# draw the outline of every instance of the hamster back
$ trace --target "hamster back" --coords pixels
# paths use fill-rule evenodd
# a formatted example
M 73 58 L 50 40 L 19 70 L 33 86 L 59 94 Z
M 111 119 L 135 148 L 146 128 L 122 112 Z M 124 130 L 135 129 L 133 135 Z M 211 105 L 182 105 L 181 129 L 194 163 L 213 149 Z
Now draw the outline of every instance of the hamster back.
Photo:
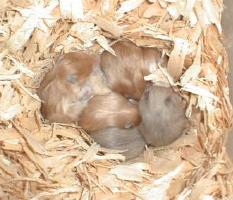
M 143 136 L 142 136 L 137 128 L 121 129 L 115 127 L 113 128 L 109 128 L 97 131 L 92 133 L 91 136 L 93 139 L 103 147 L 118 150 L 126 150 L 126 151 L 122 153 L 126 158 L 127 159 L 135 158 L 136 157 L 141 153 L 142 153 L 144 148 L 145 142 Z
M 130 102 L 125 98 L 119 94 L 113 92 L 108 94 L 102 95 L 97 95 L 90 99 L 86 107 L 80 115 L 79 119 L 78 124 L 88 131 L 95 131 L 107 128 L 109 127 L 128 128 L 136 126 L 140 123 L 141 118 L 140 118 L 138 106 Z

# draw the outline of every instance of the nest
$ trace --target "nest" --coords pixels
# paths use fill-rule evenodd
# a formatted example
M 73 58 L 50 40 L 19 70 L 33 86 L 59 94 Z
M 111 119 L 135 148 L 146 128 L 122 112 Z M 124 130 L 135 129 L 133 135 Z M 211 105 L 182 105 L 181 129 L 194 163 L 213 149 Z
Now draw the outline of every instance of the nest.
M 0 11 L 1 15 L 0 36 L 0 167 L 0 199 L 117 199 L 144 199 L 148 200 L 185 199 L 195 200 L 233 199 L 233 185 L 230 162 L 224 147 L 226 133 L 231 124 L 232 109 L 229 99 L 228 83 L 226 79 L 228 68 L 228 58 L 222 41 L 221 14 L 223 10 L 223 0 L 184 1 L 180 0 L 84 0 L 23 0 L 19 1 L 11 0 L 2 0 Z M 194 120 L 194 126 L 182 137 L 174 143 L 166 147 L 160 148 L 147 148 L 144 153 L 144 158 L 124 163 L 124 157 L 117 151 L 105 149 L 94 143 L 81 127 L 64 124 L 47 124 L 43 122 L 40 113 L 41 102 L 35 91 L 44 75 L 52 65 L 53 58 L 62 53 L 73 51 L 78 49 L 90 52 L 100 53 L 104 50 L 114 53 L 110 43 L 120 39 L 127 39 L 139 46 L 155 47 L 160 49 L 169 56 L 168 69 L 171 76 L 167 75 L 167 80 L 172 84 L 178 85 L 183 96 L 187 99 L 188 103 L 186 115 Z M 155 72 L 145 78 L 156 83 L 164 81 L 160 72 Z M 173 81 L 172 77 L 180 77 L 177 82 Z M 199 117 L 193 116 L 194 109 Z

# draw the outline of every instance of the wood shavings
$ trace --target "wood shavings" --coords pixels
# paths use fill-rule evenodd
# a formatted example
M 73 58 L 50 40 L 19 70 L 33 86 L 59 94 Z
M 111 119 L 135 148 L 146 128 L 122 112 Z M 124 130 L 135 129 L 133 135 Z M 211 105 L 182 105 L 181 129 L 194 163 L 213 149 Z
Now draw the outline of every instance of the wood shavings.
M 203 0 L 203 7 L 205 11 L 206 15 L 210 22 L 216 25 L 218 29 L 218 30 L 221 34 L 222 30 L 220 22 L 219 13 L 218 13 L 219 11 L 214 4 L 214 1 L 207 0 Z
M 95 38 L 98 33 L 98 28 L 93 25 L 95 24 L 86 22 L 82 23 L 78 22 L 72 26 L 70 31 L 72 36 L 76 36 L 77 37 L 83 41 L 86 47 L 89 47 L 93 45 L 93 42 Z
M 203 154 L 200 152 L 199 152 L 193 148 L 189 148 L 187 147 L 183 150 L 182 154 L 182 158 L 186 160 L 187 161 L 188 161 L 193 165 L 197 167 L 202 165 L 205 159 L 203 158 Z M 193 156 L 190 156 L 191 155 Z
M 0 164 L 0 168 L 1 168 L 5 171 L 10 175 L 14 177 L 15 177 L 19 176 L 17 174 L 17 170 L 13 167 L 15 167 L 7 158 L 2 155 L 0 155 L 0 160 L 1 160 Z
M 99 180 L 100 184 L 105 186 L 109 188 L 113 193 L 116 192 L 117 192 L 120 190 L 118 189 L 121 185 L 121 183 L 119 179 L 115 178 L 115 176 L 110 174 L 104 174 L 99 176 Z
M 198 20 L 200 24 L 203 29 L 207 26 L 211 24 L 210 23 L 206 15 L 202 6 L 201 2 L 197 2 L 195 6 L 195 10 L 197 15 Z
M 84 9 L 82 0 L 61 0 L 59 1 L 60 5 L 60 9 L 62 18 L 67 19 L 71 19 L 73 21 L 77 21 L 79 19 L 83 19 L 84 17 Z
M 108 15 L 115 15 L 114 11 L 115 11 L 117 4 L 118 0 L 101 0 L 100 2 L 100 6 L 101 12 L 103 16 Z
M 14 52 L 15 51 L 22 49 L 22 48 L 26 43 L 29 39 L 36 27 L 37 28 L 38 28 L 46 32 L 47 32 L 48 28 L 47 29 L 47 24 L 45 24 L 43 20 L 49 19 L 53 19 L 53 24 L 54 22 L 55 24 L 56 20 L 51 14 L 51 13 L 56 5 L 57 4 L 52 4 L 46 8 L 42 7 L 41 5 L 37 5 L 28 9 L 24 9 L 18 10 L 21 12 L 22 16 L 26 18 L 26 20 L 21 28 L 17 30 L 17 31 L 8 41 L 7 45 L 9 49 L 10 50 Z
M 194 189 L 191 194 L 191 198 L 189 199 L 193 200 L 198 199 L 202 199 L 208 195 L 212 195 L 210 194 L 215 191 L 217 188 L 217 186 L 215 182 L 204 178 L 197 182 L 197 183 L 194 188 Z
M 166 71 L 166 70 L 165 68 L 163 72 L 161 69 L 162 68 L 157 68 L 159 69 L 155 69 L 150 75 L 144 77 L 144 80 L 149 81 L 151 81 L 156 85 L 160 86 L 169 87 L 170 85 L 169 79 L 167 77 L 165 73 L 164 75 L 164 71 Z M 169 77 L 168 71 L 167 74 Z M 172 77 L 171 78 L 172 80 Z
M 222 34 L 222 30 L 220 22 L 220 12 L 222 11 L 221 8 L 218 7 L 216 2 L 214 1 L 206 0 L 201 1 L 203 2 L 199 2 L 195 5 L 195 9 L 200 22 L 203 27 L 205 27 L 211 25 L 212 23 L 215 24 L 220 34 L 221 32 Z
M 125 13 L 133 10 L 139 7 L 145 0 L 126 0 L 128 1 L 124 1 L 123 4 L 122 2 L 120 7 L 117 11 L 117 14 L 120 16 Z
M 167 195 L 167 190 L 169 187 L 172 179 L 176 177 L 182 170 L 184 166 L 182 164 L 175 169 L 166 175 L 162 177 L 159 179 L 153 181 L 152 185 L 142 187 L 142 188 L 139 194 L 144 198 L 149 200 L 156 199 L 161 200 L 165 200 L 169 199 Z
M 187 199 L 190 194 L 191 194 L 191 190 L 190 189 L 186 189 L 178 196 L 177 200 L 183 200 Z
M 21 75 L 19 74 L 5 75 L 1 75 L 0 73 L 0 81 L 7 81 L 16 80 L 20 79 Z
M 201 71 L 201 44 L 199 41 L 197 52 L 193 63 L 186 71 L 181 77 L 180 80 L 181 86 L 185 86 L 185 84 L 186 84 L 192 80 L 197 80 L 199 75 Z
M 194 94 L 196 94 L 200 96 L 205 97 L 216 100 L 217 102 L 218 98 L 217 97 L 207 90 L 203 88 L 196 86 L 195 86 L 191 84 L 186 84 L 184 88 L 181 89 L 189 92 L 190 92 Z
M 160 17 L 165 15 L 166 13 L 166 11 L 160 7 L 159 3 L 157 2 L 155 2 L 155 3 L 151 5 L 144 11 L 143 16 L 143 17 L 148 18 L 150 18 L 154 16 Z
M 123 155 L 119 154 L 114 154 L 108 153 L 102 156 L 95 155 L 97 156 L 95 156 L 95 160 L 118 160 L 125 161 L 125 157 Z
M 93 143 L 88 150 L 84 156 L 83 159 L 85 161 L 91 160 L 97 153 L 100 147 L 98 144 L 94 143 Z
M 188 70 L 187 69 L 184 75 L 183 73 L 183 76 L 181 78 L 181 85 L 184 86 L 185 86 L 185 83 L 186 85 L 189 81 L 197 79 L 199 74 L 200 74 L 201 70 L 201 66 L 197 64 L 193 64 Z
M 0 13 L 1 12 L 3 12 L 6 8 L 8 4 L 8 1 L 6 0 L 2 0 L 1 3 Z
M 190 0 L 184 1 L 180 0 L 178 1 L 177 1 L 175 5 L 171 6 L 168 7 L 168 10 L 171 15 L 175 18 L 176 18 L 181 15 L 188 18 L 190 22 L 191 27 L 192 27 L 196 25 L 198 21 L 196 15 L 194 11 L 194 7 L 196 2 L 196 0 Z
M 30 200 L 38 200 L 42 197 L 53 196 L 63 193 L 73 193 L 81 190 L 80 189 L 78 186 L 73 186 L 71 187 L 67 187 L 55 190 L 56 189 L 51 190 L 47 192 L 44 192 L 39 194 Z
M 177 2 L 177 0 L 160 0 L 160 3 L 164 2 L 173 3 Z
M 158 0 L 159 3 L 162 8 L 167 8 L 168 6 L 169 1 L 170 2 L 173 3 L 177 1 L 175 0 Z
M 189 34 L 188 39 L 192 45 L 193 44 L 194 44 L 198 42 L 200 35 L 201 37 L 202 30 L 200 25 L 198 24 L 193 28 L 191 29 L 191 33 Z
M 10 35 L 10 32 L 9 28 L 4 26 L 0 25 L 0 42 L 4 41 L 8 39 Z
M 112 53 L 113 54 L 115 54 L 113 50 L 109 45 L 107 40 L 104 36 L 100 35 L 99 28 L 94 26 L 94 24 L 92 23 L 84 23 L 76 22 L 71 28 L 71 33 L 72 35 L 77 37 L 82 40 L 85 44 L 85 47 L 90 47 L 94 45 L 94 41 L 96 41 L 106 50 Z
M 218 101 L 218 98 L 216 96 L 206 89 L 198 86 L 193 85 L 188 83 L 182 89 L 182 90 L 193 93 L 194 94 L 199 95 L 198 100 L 198 108 L 199 106 L 201 110 L 206 110 L 204 109 L 211 111 L 215 110 L 214 103 L 214 101 Z
M 34 74 L 32 71 L 33 70 L 31 70 L 22 63 L 18 61 L 14 58 L 11 56 L 6 56 L 12 61 L 14 68 L 15 66 L 15 71 L 18 70 L 24 74 L 31 78 L 35 75 Z
M 18 104 L 13 104 L 11 103 L 13 98 L 14 93 L 14 89 L 8 84 L 9 85 L 5 85 L 1 95 L 0 102 L 0 120 L 4 120 L 3 121 L 12 119 L 18 114 L 21 112 L 21 106 Z
M 172 16 L 173 19 L 175 19 L 179 17 L 179 14 L 175 6 L 169 6 L 167 9 L 168 13 Z
M 178 80 L 182 74 L 182 69 L 183 71 L 185 57 L 189 52 L 189 42 L 186 40 L 181 39 L 179 38 L 175 38 L 174 43 L 174 48 L 171 53 L 168 63 L 168 66 L 167 66 L 169 74 L 176 80 Z
M 33 3 L 29 1 L 31 0 L 23 0 L 19 2 L 20 1 L 15 0 L 11 0 L 11 1 L 14 6 L 23 7 L 28 7 Z
M 194 7 L 196 2 L 196 0 L 188 0 L 186 3 L 186 7 L 184 11 L 183 15 L 188 17 L 189 18 L 191 27 L 195 26 L 197 23 L 198 22 L 197 17 L 194 11 Z
M 120 37 L 123 31 L 121 27 L 117 26 L 114 22 L 109 20 L 110 19 L 101 18 L 103 17 L 96 16 L 94 20 L 95 23 L 101 28 L 105 31 L 106 31 L 110 33 L 115 37 Z
M 33 151 L 39 154 L 44 155 L 48 155 L 48 152 L 46 150 L 39 141 L 36 140 L 31 134 L 21 131 L 19 127 L 17 125 L 17 129 L 19 132 L 23 137 L 25 139 L 27 143 Z
M 216 199 L 212 197 L 214 196 L 207 195 L 204 195 L 202 199 L 203 200 L 214 200 Z
M 35 99 L 40 102 L 41 102 L 41 101 L 37 94 L 33 94 L 27 89 L 26 89 L 20 81 L 16 81 L 17 85 L 19 85 L 20 88 L 27 94 L 31 97 Z
M 213 84 L 214 85 L 218 84 L 217 83 L 217 79 L 216 72 L 215 73 L 214 68 L 212 64 L 210 63 L 203 63 L 202 68 L 203 73 L 205 78 L 203 78 L 207 81 L 211 81 Z
M 226 52 L 223 45 L 220 20 L 224 2 L 217 0 L 125 0 L 102 0 L 96 1 L 54 0 L 38 1 L 24 0 L 18 1 L 14 0 L 8 1 L 3 0 L 1 10 L 2 18 L 0 28 L 0 116 L 1 122 L 0 133 L 0 199 L 13 199 L 110 199 L 114 200 L 123 199 L 176 199 L 181 200 L 192 199 L 217 200 L 225 197 L 231 199 L 233 194 L 229 164 L 225 157 L 223 144 L 225 131 L 232 121 L 228 84 L 226 79 L 228 64 L 226 60 Z M 125 157 L 119 151 L 103 148 L 93 142 L 81 127 L 73 125 L 61 124 L 48 124 L 40 118 L 40 100 L 35 92 L 45 72 L 51 69 L 53 60 L 62 53 L 79 50 L 98 53 L 106 50 L 114 54 L 111 44 L 120 39 L 128 39 L 139 46 L 148 47 L 156 47 L 169 57 L 168 69 L 157 65 L 145 79 L 157 85 L 180 88 L 181 94 L 187 101 L 187 107 L 186 114 L 194 124 L 180 139 L 167 147 L 157 148 L 148 147 L 144 154 L 144 158 L 138 158 L 134 161 L 124 163 Z
M 103 36 L 99 35 L 96 39 L 97 41 L 101 46 L 102 47 L 106 50 L 113 54 L 114 56 L 115 54 L 115 53 L 113 49 L 109 46 L 107 39 Z
M 143 178 L 145 175 L 143 171 L 144 167 L 142 169 L 140 166 L 132 165 L 127 166 L 121 165 L 117 165 L 117 166 L 111 169 L 110 172 L 111 174 L 116 175 L 119 179 L 124 180 L 128 180 L 133 181 L 142 182 Z

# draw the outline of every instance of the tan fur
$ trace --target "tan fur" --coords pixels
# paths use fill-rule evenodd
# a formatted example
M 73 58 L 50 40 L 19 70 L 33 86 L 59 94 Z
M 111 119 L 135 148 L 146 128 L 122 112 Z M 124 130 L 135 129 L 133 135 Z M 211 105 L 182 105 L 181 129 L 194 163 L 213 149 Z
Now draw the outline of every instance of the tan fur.
M 91 136 L 93 139 L 103 147 L 118 150 L 126 150 L 126 151 L 122 153 L 126 158 L 126 159 L 130 159 L 136 157 L 141 153 L 142 153 L 145 145 L 145 142 L 143 136 L 142 136 L 137 128 L 121 129 L 115 127 L 113 128 L 109 128 L 97 131 L 92 133 Z
M 167 88 L 154 86 L 147 89 L 144 93 L 142 98 L 139 103 L 139 107 L 140 113 L 142 117 L 142 122 L 139 128 L 141 132 L 144 136 L 147 144 L 152 144 L 150 145 L 157 146 L 168 145 L 179 137 L 187 126 L 188 125 L 188 121 L 185 116 L 185 106 L 179 94 L 175 93 L 171 88 Z
M 89 55 L 80 51 L 75 52 L 67 53 L 60 57 L 57 62 L 55 67 L 56 72 L 56 76 L 60 81 L 64 81 L 65 85 L 67 82 L 67 76 L 70 75 L 74 75 L 76 79 L 79 83 L 83 83 L 87 78 L 93 70 L 95 67 L 99 65 L 99 57 L 96 55 Z M 70 84 L 67 86 L 71 86 Z
M 88 103 L 87 107 L 83 111 L 79 119 L 79 125 L 85 129 L 90 131 L 94 131 L 104 129 L 108 127 L 128 128 L 134 126 L 139 125 L 140 121 L 139 111 L 137 105 L 131 103 L 121 95 L 116 93 L 111 93 L 104 95 L 98 95 L 93 97 Z
M 160 60 L 161 54 L 157 49 L 153 48 L 142 48 L 137 46 L 131 42 L 127 41 L 122 41 L 115 43 L 112 47 L 117 55 L 115 56 L 106 51 L 101 55 L 101 61 L 100 65 L 106 76 L 110 86 L 114 91 L 119 93 L 128 98 L 132 98 L 138 100 L 139 100 L 144 90 L 145 86 L 144 76 L 148 75 L 150 72 L 150 67 L 156 65 L 159 60 Z
M 66 53 L 58 59 L 53 69 L 48 73 L 47 73 L 38 90 L 38 93 L 43 102 L 41 110 L 43 116 L 51 122 L 76 122 L 81 111 L 86 106 L 87 102 L 94 94 L 92 86 L 88 79 L 94 68 L 98 67 L 99 60 L 98 56 L 90 55 L 86 54 L 82 52 Z

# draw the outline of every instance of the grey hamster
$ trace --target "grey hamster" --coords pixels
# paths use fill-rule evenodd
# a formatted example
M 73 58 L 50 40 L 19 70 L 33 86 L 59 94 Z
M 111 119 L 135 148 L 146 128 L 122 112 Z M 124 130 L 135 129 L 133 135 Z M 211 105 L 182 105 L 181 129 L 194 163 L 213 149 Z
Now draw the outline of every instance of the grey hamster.
M 153 86 L 146 89 L 139 103 L 139 108 L 142 119 L 139 129 L 145 138 L 147 144 L 155 146 L 160 146 L 167 145 L 171 143 L 179 137 L 187 126 L 188 125 L 188 121 L 185 115 L 185 106 L 182 101 L 180 95 L 173 91 L 172 88 L 168 88 L 155 86 Z

